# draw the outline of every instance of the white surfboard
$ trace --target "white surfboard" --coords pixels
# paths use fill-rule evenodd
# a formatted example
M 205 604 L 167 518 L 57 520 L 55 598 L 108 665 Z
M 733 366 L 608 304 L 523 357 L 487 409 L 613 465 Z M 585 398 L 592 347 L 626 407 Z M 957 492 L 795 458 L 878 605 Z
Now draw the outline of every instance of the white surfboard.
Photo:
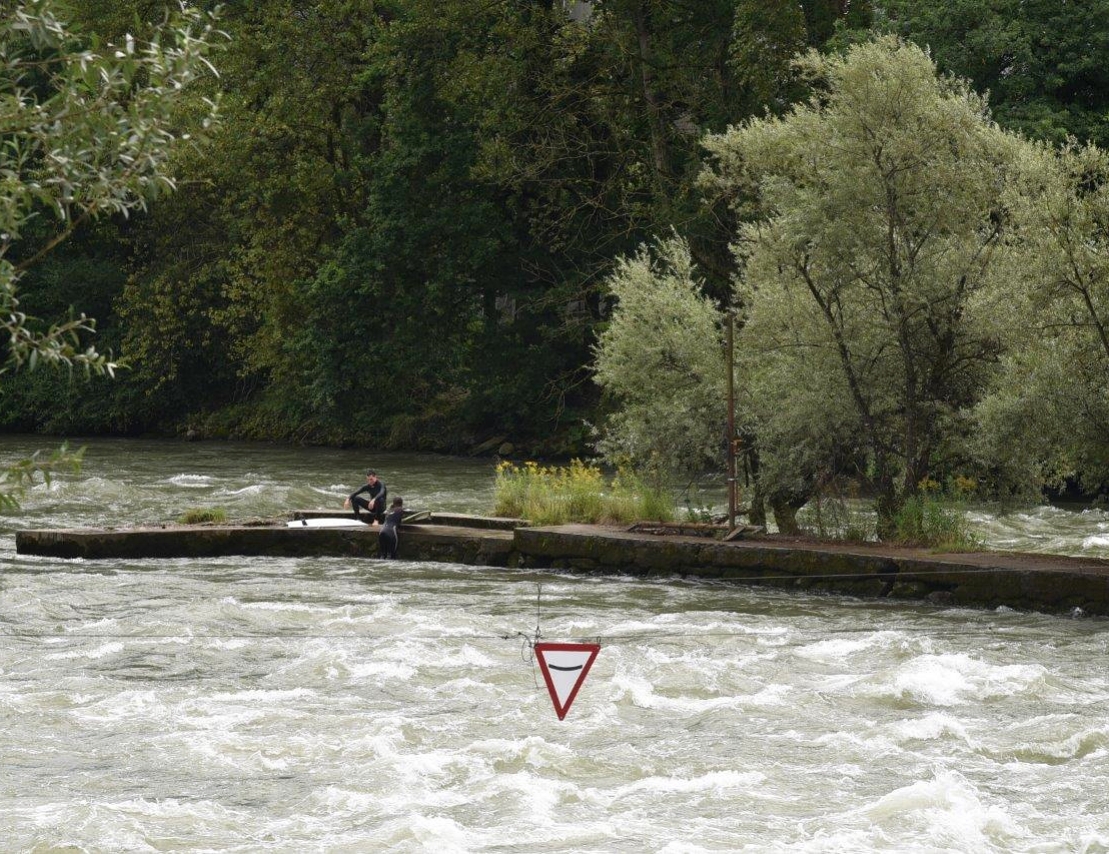
M 351 518 L 331 517 L 323 518 L 299 519 L 286 522 L 288 527 L 325 528 L 360 527 L 367 527 L 366 523 Z

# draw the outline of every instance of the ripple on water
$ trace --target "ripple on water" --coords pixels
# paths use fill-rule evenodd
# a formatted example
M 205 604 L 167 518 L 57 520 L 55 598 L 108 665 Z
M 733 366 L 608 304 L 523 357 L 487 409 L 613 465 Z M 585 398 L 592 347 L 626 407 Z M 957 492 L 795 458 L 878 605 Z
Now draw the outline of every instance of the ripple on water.
M 803 658 L 807 658 L 819 662 L 844 662 L 850 657 L 873 649 L 878 646 L 889 646 L 892 639 L 898 636 L 894 633 L 888 632 L 877 632 L 871 635 L 855 638 L 833 638 L 802 646 L 795 650 L 794 654 Z
M 209 487 L 215 483 L 216 479 L 210 476 L 184 473 L 180 473 L 166 479 L 162 482 L 178 487 L 193 488 L 205 488 Z
M 898 739 L 904 742 L 933 741 L 944 739 L 953 739 L 973 748 L 973 743 L 962 720 L 948 713 L 928 713 L 916 718 L 897 721 L 893 727 L 893 732 Z
M 1042 694 L 1046 685 L 1045 669 L 1039 664 L 993 664 L 965 653 L 929 654 L 918 656 L 889 670 L 878 673 L 861 683 L 860 691 L 869 696 L 915 705 L 955 706 L 968 703 L 980 703 L 1021 694 Z
M 942 771 L 934 776 L 891 791 L 863 809 L 861 813 L 892 839 L 900 839 L 916 831 L 934 847 L 950 846 L 954 851 L 1009 850 L 1032 835 L 1003 805 L 991 803 L 989 797 L 956 771 Z
M 618 704 L 627 701 L 639 708 L 665 712 L 686 718 L 721 709 L 742 709 L 744 705 L 753 702 L 751 697 L 722 696 L 698 698 L 687 693 L 676 696 L 666 696 L 657 692 L 652 681 L 642 677 L 617 673 L 611 683 L 613 694 L 611 699 Z
M 7 840 L 21 850 L 40 852 L 55 851 L 59 852 L 96 850 L 113 851 L 154 851 L 159 840 L 178 838 L 183 831 L 196 841 L 197 848 L 223 849 L 228 839 L 234 842 L 248 839 L 251 827 L 257 824 L 249 811 L 232 809 L 216 801 L 167 796 L 150 798 L 141 797 L 97 803 L 85 801 L 45 804 L 26 811 L 26 825 L 35 829 Z M 96 840 L 93 850 L 87 846 L 86 840 Z
M 1077 761 L 1096 762 L 1109 758 L 1109 719 L 1093 720 L 1084 715 L 1070 714 L 1057 714 L 1036 717 L 1004 724 L 983 736 L 982 753 L 1001 762 L 1018 762 L 1051 765 L 1064 765 Z

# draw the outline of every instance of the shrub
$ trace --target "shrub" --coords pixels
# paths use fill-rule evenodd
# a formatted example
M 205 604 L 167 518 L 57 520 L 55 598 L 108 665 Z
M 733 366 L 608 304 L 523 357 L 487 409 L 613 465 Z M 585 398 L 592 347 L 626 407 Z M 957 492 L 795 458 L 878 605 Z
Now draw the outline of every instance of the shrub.
M 535 524 L 626 522 L 642 520 L 671 520 L 673 513 L 672 502 L 663 490 L 648 486 L 634 473 L 621 471 L 609 482 L 598 467 L 574 459 L 568 467 L 545 467 L 531 461 L 520 467 L 506 461 L 497 467 L 495 487 L 495 512 L 499 515 L 524 518 Z
M 945 498 L 939 494 L 925 494 L 909 498 L 895 517 L 895 540 L 903 544 L 950 550 L 972 550 L 980 546 L 977 538 L 973 535 L 967 518 L 963 501 L 958 498 Z
M 209 523 L 221 524 L 227 522 L 227 514 L 225 510 L 221 508 L 188 508 L 178 519 L 179 524 L 194 525 Z

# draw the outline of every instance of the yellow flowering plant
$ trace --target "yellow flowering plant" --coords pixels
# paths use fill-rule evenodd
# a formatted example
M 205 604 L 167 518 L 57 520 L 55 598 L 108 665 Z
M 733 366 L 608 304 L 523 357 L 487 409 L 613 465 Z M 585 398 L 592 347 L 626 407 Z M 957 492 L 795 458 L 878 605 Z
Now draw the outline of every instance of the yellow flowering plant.
M 648 486 L 632 472 L 620 470 L 611 479 L 596 465 L 573 459 L 568 466 L 545 466 L 531 460 L 520 465 L 504 461 L 497 466 L 495 477 L 495 512 L 499 515 L 523 518 L 535 524 L 598 523 L 623 523 L 641 520 L 670 520 L 673 515 L 673 503 L 663 491 Z

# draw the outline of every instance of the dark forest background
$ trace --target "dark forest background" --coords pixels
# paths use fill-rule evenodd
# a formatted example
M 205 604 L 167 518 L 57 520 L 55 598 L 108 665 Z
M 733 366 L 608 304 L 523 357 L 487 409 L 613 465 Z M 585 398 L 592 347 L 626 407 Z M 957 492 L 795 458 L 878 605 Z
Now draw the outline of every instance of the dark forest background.
M 73 434 L 190 435 L 463 452 L 512 444 L 518 452 L 563 456 L 587 452 L 604 401 L 591 379 L 592 348 L 606 316 L 604 283 L 616 260 L 657 235 L 675 232 L 689 241 L 708 293 L 723 303 L 731 292 L 733 213 L 699 189 L 704 137 L 756 115 L 779 114 L 808 93 L 789 61 L 801 49 L 835 51 L 876 32 L 892 32 L 928 48 L 943 72 L 967 78 L 988 97 L 997 123 L 1033 138 L 1061 142 L 1071 136 L 1109 147 L 1109 1 L 1063 3 L 1034 0 L 672 0 L 599 0 L 590 4 L 535 0 L 239 0 L 222 10 L 227 45 L 213 58 L 221 77 L 195 98 L 221 96 L 222 122 L 178 164 L 178 191 L 140 216 L 92 222 L 30 272 L 20 283 L 23 309 L 47 321 L 80 310 L 98 319 L 97 345 L 129 365 L 113 380 L 42 370 L 9 377 L 0 400 L 0 430 Z M 75 26 L 110 39 L 159 19 L 163 4 L 146 0 L 84 0 L 71 6 Z M 35 252 L 33 234 L 20 251 Z

